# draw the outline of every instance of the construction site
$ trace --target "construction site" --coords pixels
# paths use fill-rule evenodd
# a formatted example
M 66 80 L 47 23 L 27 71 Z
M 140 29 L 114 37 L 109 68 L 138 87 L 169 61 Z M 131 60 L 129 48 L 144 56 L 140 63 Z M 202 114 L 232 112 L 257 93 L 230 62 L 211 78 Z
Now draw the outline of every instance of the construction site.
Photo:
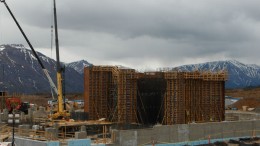
M 85 112 L 89 113 L 89 118 L 93 120 L 104 118 L 112 122 L 123 123 L 140 123 L 146 125 L 152 125 L 159 123 L 166 125 L 181 124 L 186 124 L 194 122 L 211 122 L 216 121 L 220 122 L 225 120 L 225 109 L 224 105 L 225 87 L 225 81 L 227 78 L 227 73 L 223 71 L 215 73 L 197 71 L 193 72 L 164 71 L 140 73 L 132 69 L 124 69 L 113 66 L 92 66 L 85 68 L 85 89 L 84 95 L 86 105 L 84 109 Z
M 56 1 L 53 0 L 53 10 L 54 26 L 51 27 L 55 34 L 56 56 L 56 76 L 57 82 L 55 84 L 46 68 L 37 54 L 26 35 L 7 4 L 5 0 L 0 0 L 5 6 L 25 39 L 30 48 L 35 59 L 39 64 L 51 89 L 52 99 L 47 106 L 41 106 L 22 101 L 20 95 L 9 95 L 5 92 L 1 92 L 0 137 L 0 145 L 13 146 L 106 146 L 144 146 L 211 145 L 260 145 L 260 139 L 256 137 L 260 135 L 260 115 L 256 112 L 246 111 L 225 111 L 225 82 L 228 78 L 228 74 L 224 69 L 217 72 L 205 71 L 198 71 L 186 72 L 175 69 L 168 69 L 151 72 L 139 72 L 134 69 L 127 68 L 120 66 L 89 66 L 84 68 L 84 92 L 82 94 L 84 101 L 79 102 L 66 100 L 64 92 L 64 68 L 60 62 L 59 55 L 59 45 L 56 6 Z M 45 100 L 39 101 L 42 104 Z
M 164 70 L 153 72 L 146 72 L 142 73 L 132 69 L 115 66 L 92 66 L 84 68 L 84 106 L 79 109 L 69 109 L 70 117 L 65 119 L 51 119 L 52 109 L 39 106 L 29 107 L 27 113 L 21 111 L 13 114 L 7 106 L 0 115 L 1 124 L 0 128 L 1 142 L 14 140 L 16 145 L 25 145 L 29 146 L 36 145 L 74 146 L 89 145 L 133 146 L 140 145 L 158 145 L 162 146 L 175 145 L 194 145 L 219 143 L 226 144 L 250 144 L 259 143 L 259 124 L 260 116 L 256 113 L 244 111 L 225 111 L 225 82 L 229 76 L 225 71 L 213 72 L 201 71 L 187 72 L 182 72 L 174 70 Z M 7 101 L 12 97 L 4 93 L 1 99 Z

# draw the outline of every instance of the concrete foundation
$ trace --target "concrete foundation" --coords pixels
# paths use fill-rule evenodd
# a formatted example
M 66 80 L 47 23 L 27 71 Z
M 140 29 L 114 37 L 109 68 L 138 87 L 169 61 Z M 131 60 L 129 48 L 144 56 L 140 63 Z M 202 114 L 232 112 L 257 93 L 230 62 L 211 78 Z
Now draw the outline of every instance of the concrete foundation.
M 129 130 L 112 130 L 115 134 L 115 146 L 129 146 L 142 145 L 154 142 L 163 143 L 172 143 L 192 141 L 206 140 L 210 137 L 212 139 L 220 139 L 227 138 L 242 137 L 260 135 L 260 120 L 256 120 L 254 121 L 238 121 L 234 122 L 206 123 L 182 124 L 174 125 L 168 126 L 170 125 L 164 125 L 152 128 L 147 129 Z
M 260 120 L 260 114 L 255 112 L 251 112 L 235 111 L 226 111 L 225 116 L 226 121 L 241 121 L 256 120 Z
M 68 146 L 91 146 L 91 140 L 89 139 L 83 139 L 81 140 L 69 140 L 68 142 Z
M 15 146 L 64 146 L 62 145 L 71 146 L 91 146 L 92 144 L 91 145 L 91 141 L 90 139 L 72 140 L 67 140 L 65 145 L 61 143 L 58 141 L 39 141 L 28 139 L 17 137 L 15 137 Z M 99 144 L 95 145 L 96 146 L 106 146 L 104 145 L 97 145 Z
M 3 114 L 1 118 L 3 119 L 0 121 L 4 122 L 7 122 L 8 118 L 8 111 L 9 110 L 5 109 L 3 110 Z
M 31 128 L 31 126 L 29 125 L 19 125 L 18 128 L 18 134 L 22 136 L 29 136 L 29 132 Z
M 86 132 L 86 126 L 81 126 L 80 129 L 81 132 Z
M 33 111 L 33 115 L 32 113 L 33 118 L 47 118 L 48 117 L 48 113 L 46 112 L 44 107 L 39 107 L 39 110 Z
M 249 137 L 260 136 L 260 120 L 254 120 L 252 121 L 238 121 L 228 122 L 196 123 L 188 124 L 168 125 L 164 125 L 156 126 L 152 128 L 143 129 L 127 130 L 112 130 L 113 140 L 114 144 L 105 144 L 111 146 L 125 146 L 148 145 L 154 143 L 156 144 L 161 143 L 175 143 L 182 142 L 191 143 L 195 141 L 199 142 L 200 141 L 206 141 L 210 138 L 211 139 L 223 139 L 243 137 Z M 40 146 L 56 146 L 61 145 L 61 143 L 53 142 L 48 142 L 36 141 L 28 139 L 16 138 L 17 145 L 25 146 L 31 146 L 35 145 Z M 69 146 L 80 145 L 84 144 L 87 145 L 91 145 L 91 141 L 88 139 L 75 139 L 69 140 L 65 144 Z M 85 138 L 86 134 L 81 135 L 85 129 L 82 126 L 82 132 L 75 132 L 75 138 Z M 55 134 L 55 128 L 45 130 Z M 24 129 L 28 128 L 25 124 Z
M 53 139 L 54 138 L 58 138 L 58 130 L 55 128 L 45 128 L 45 136 L 48 140 L 48 138 Z
M 15 146 L 60 146 L 60 143 L 57 141 L 38 141 L 27 139 L 15 137 Z
M 75 139 L 83 139 L 87 138 L 87 133 L 85 132 L 75 132 Z

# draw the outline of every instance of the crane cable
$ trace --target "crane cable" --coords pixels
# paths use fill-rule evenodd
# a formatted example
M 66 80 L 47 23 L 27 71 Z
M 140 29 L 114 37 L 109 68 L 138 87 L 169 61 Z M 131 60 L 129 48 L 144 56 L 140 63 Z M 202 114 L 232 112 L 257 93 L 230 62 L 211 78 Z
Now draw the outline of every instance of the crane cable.
M 50 23 L 51 27 L 51 35 L 50 33 L 51 37 L 50 35 L 51 39 L 51 47 L 50 45 L 51 49 L 51 59 L 52 57 L 53 43 L 53 18 L 54 20 L 53 16 L 54 18 L 53 14 L 52 3 L 51 4 L 51 15 L 50 13 L 51 17 Z M 51 88 L 51 93 L 53 100 L 55 99 L 54 96 L 52 89 Z M 54 70 L 54 66 L 52 66 L 52 70 Z
M 52 2 L 51 4 L 51 23 L 50 21 L 51 25 L 51 59 L 52 57 L 53 43 L 53 29 L 54 29 L 53 25 L 54 21 L 53 23 L 54 19 L 52 6 Z
M 2 31 L 4 29 L 0 30 L 0 42 L 2 42 L 3 41 L 3 31 Z M 2 20 L 3 18 L 2 18 L 2 14 L 0 10 L 0 29 L 4 27 L 2 26 Z M 2 43 L 0 43 L 0 45 L 2 45 Z M 1 9 L 0 9 L 1 10 Z

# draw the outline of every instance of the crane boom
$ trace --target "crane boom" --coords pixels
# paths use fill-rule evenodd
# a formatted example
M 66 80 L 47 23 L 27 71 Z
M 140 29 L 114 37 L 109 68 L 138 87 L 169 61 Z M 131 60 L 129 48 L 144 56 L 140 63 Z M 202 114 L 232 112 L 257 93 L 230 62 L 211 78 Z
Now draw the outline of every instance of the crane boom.
M 57 75 L 57 88 L 55 85 L 49 74 L 47 69 L 44 66 L 36 52 L 30 42 L 26 35 L 21 27 L 10 9 L 5 1 L 6 0 L 0 0 L 0 2 L 3 2 L 18 27 L 25 39 L 31 49 L 33 53 L 40 65 L 49 82 L 51 87 L 54 91 L 56 94 L 58 98 L 58 111 L 50 117 L 55 119 L 60 118 L 69 117 L 70 114 L 65 111 L 63 107 L 63 101 L 62 82 L 62 69 L 60 65 L 59 54 L 59 49 L 58 32 L 57 21 L 56 4 L 56 0 L 53 0 L 54 8 L 54 14 L 55 32 L 55 39 L 56 49 Z
M 58 91 L 57 88 L 54 83 L 49 74 L 47 69 L 44 66 L 42 62 L 34 49 L 28 38 L 24 32 L 22 28 L 16 19 L 9 7 L 5 1 L 6 0 L 0 0 L 0 2 L 3 2 L 7 9 L 10 14 L 15 22 L 20 31 L 25 39 L 29 46 L 32 51 L 33 55 L 35 56 L 41 67 L 48 80 L 50 85 L 52 89 L 56 94 L 57 95 L 58 95 Z
M 56 54 L 57 70 L 57 79 L 58 95 L 58 113 L 62 113 L 64 111 L 63 104 L 62 82 L 62 73 L 61 69 L 62 70 L 60 65 L 59 52 L 59 47 L 58 30 L 57 19 L 56 4 L 56 0 L 53 0 L 54 8 L 54 22 L 55 26 L 54 24 L 55 30 L 55 40 L 56 50 Z

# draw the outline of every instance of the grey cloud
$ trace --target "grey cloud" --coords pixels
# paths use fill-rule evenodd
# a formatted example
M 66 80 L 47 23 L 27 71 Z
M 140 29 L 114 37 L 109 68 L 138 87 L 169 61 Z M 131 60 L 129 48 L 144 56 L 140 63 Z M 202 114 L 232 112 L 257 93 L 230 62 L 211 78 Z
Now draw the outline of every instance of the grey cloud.
M 127 64 L 136 64 L 137 60 L 144 64 L 151 62 L 157 62 L 162 65 L 168 64 L 169 65 L 173 62 L 181 62 L 187 58 L 202 59 L 209 59 L 219 56 L 226 58 L 243 59 L 248 58 L 248 62 L 254 62 L 260 58 L 255 55 L 260 53 L 259 49 L 260 29 L 260 17 L 259 0 L 252 0 L 248 1 L 242 0 L 198 0 L 194 1 L 190 0 L 93 0 L 57 0 L 58 17 L 60 40 L 62 47 L 86 59 L 101 60 L 105 62 L 121 62 Z M 52 0 L 24 0 L 22 1 L 8 1 L 10 7 L 14 12 L 33 40 L 38 47 L 49 47 L 52 6 Z M 8 19 L 8 14 L 4 11 L 4 19 Z
M 90 31 L 105 32 L 120 36 L 131 37 L 136 37 L 146 35 L 157 37 L 175 38 L 198 37 L 208 38 L 209 36 L 218 38 L 228 37 L 227 32 L 235 33 L 239 30 L 244 33 L 244 23 L 252 23 L 249 19 L 258 20 L 259 16 L 255 14 L 260 11 L 255 5 L 259 4 L 259 2 L 255 0 L 245 2 L 241 0 L 226 2 L 222 0 L 217 1 L 213 1 L 198 0 L 197 2 L 186 0 L 181 1 L 177 0 L 165 0 L 161 1 L 153 0 L 148 1 L 144 0 L 133 0 L 129 1 L 115 0 L 109 0 L 105 1 L 99 0 L 91 0 L 87 1 L 83 0 L 74 1 L 65 0 L 61 1 L 57 1 L 58 5 L 59 20 L 60 28 L 65 29 L 69 29 L 81 31 Z M 49 23 L 45 23 L 50 21 L 51 7 L 51 1 L 46 1 L 40 0 L 38 1 L 26 6 L 22 12 L 26 14 L 23 18 L 29 23 L 36 26 L 49 27 Z M 43 12 L 38 13 L 39 9 Z M 251 2 L 251 5 L 247 4 Z M 23 8 L 21 7 L 17 11 Z

